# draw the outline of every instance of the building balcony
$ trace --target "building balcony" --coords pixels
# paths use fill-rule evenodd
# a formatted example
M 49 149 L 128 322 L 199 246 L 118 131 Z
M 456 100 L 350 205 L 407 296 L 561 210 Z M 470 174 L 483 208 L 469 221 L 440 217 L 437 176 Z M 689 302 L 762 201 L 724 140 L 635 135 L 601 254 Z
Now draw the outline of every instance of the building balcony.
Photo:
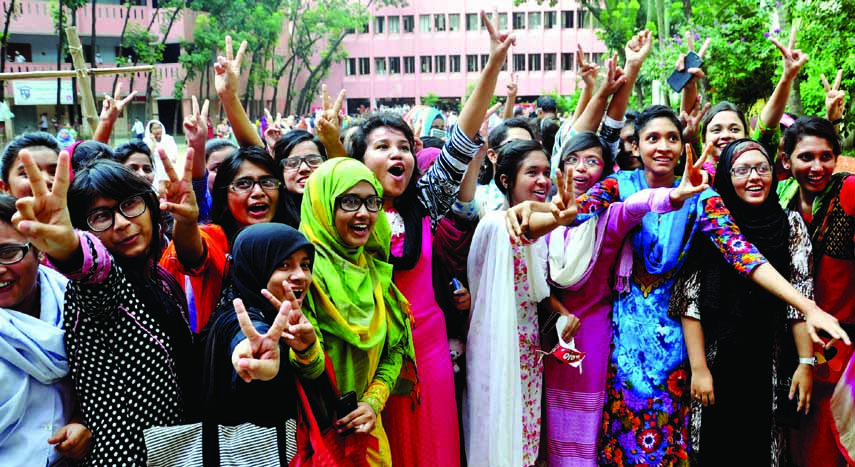
M 95 10 L 96 20 L 96 35 L 100 37 L 120 37 L 127 13 L 130 21 L 146 28 L 151 23 L 155 10 L 146 6 L 133 6 L 129 9 L 122 5 L 104 5 L 96 4 Z M 49 2 L 37 0 L 15 0 L 16 13 L 10 24 L 9 32 L 13 34 L 35 34 L 56 35 Z M 185 9 L 176 19 L 166 42 L 171 43 L 176 42 L 190 34 L 195 23 L 195 13 Z M 91 5 L 87 5 L 76 12 L 76 22 L 80 37 L 91 35 L 92 13 Z M 174 10 L 164 10 L 159 11 L 150 30 L 161 40 L 161 27 L 167 26 Z M 9 0 L 1 0 L 0 5 L 0 25 L 5 23 Z
M 174 97 L 175 84 L 183 75 L 180 64 L 157 64 L 155 68 L 152 82 L 153 92 L 156 99 L 168 99 Z M 123 95 L 129 92 L 130 81 L 133 80 L 133 90 L 137 91 L 139 96 L 144 96 L 147 78 L 147 73 L 136 73 L 132 76 L 123 75 L 119 78 L 122 84 Z M 53 71 L 57 69 L 55 65 L 39 63 L 7 63 L 5 72 L 19 73 L 35 71 Z M 96 99 L 100 101 L 100 97 L 108 94 L 112 95 L 113 76 L 99 76 L 95 78 L 96 92 Z M 7 96 L 13 96 L 11 81 L 5 83 Z M 116 67 L 116 64 L 105 63 L 99 67 L 104 68 Z M 72 65 L 64 64 L 62 70 L 73 70 Z

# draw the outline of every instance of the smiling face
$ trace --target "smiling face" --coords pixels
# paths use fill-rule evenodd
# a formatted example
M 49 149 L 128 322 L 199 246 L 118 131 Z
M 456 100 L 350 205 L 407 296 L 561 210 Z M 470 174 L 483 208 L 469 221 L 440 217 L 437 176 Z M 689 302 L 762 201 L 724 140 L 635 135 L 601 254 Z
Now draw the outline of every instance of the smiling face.
M 633 153 L 635 127 L 633 123 L 627 122 L 620 132 L 619 152 L 618 150 L 617 161 L 623 170 L 633 170 L 642 167 L 641 159 Z
M 510 190 L 508 193 L 508 205 L 513 206 L 521 202 L 529 200 L 541 202 L 545 201 L 551 189 L 550 169 L 549 160 L 543 151 L 533 151 L 528 153 L 522 162 L 516 175 L 516 179 L 511 186 L 505 175 L 500 176 L 502 183 L 506 183 Z
M 152 123 L 150 127 L 150 131 L 152 136 L 156 141 L 160 141 L 163 133 L 163 129 L 162 126 L 156 123 Z
M 367 167 L 372 170 L 381 184 L 387 204 L 403 194 L 412 177 L 415 165 L 415 158 L 411 151 L 410 143 L 402 132 L 390 127 L 379 127 L 368 133 L 364 162 Z
M 675 178 L 674 170 L 682 153 L 682 146 L 680 130 L 671 120 L 665 117 L 660 117 L 649 121 L 639 132 L 639 141 L 634 150 L 634 154 L 641 157 L 650 188 L 654 188 L 671 186 Z
M 605 165 L 602 155 L 602 149 L 599 147 L 592 147 L 575 153 L 569 156 L 570 161 L 564 163 L 564 170 L 565 176 L 573 181 L 573 188 L 576 197 L 580 196 L 593 186 L 602 177 Z M 572 163 L 574 158 L 576 161 L 575 165 Z
M 307 163 L 302 162 L 298 168 L 293 170 L 286 168 L 283 169 L 283 175 L 286 189 L 290 192 L 300 194 L 304 193 L 306 181 L 310 175 L 314 172 L 315 168 L 310 167 Z M 319 151 L 317 145 L 312 141 L 305 141 L 296 145 L 289 154 L 288 158 L 299 158 L 311 155 L 319 155 Z
M 345 246 L 351 248 L 358 248 L 366 244 L 370 236 L 379 214 L 379 212 L 369 212 L 364 202 L 357 211 L 349 212 L 342 210 L 337 201 L 334 210 L 334 225 Z M 373 186 L 369 183 L 365 181 L 361 181 L 342 195 L 354 195 L 364 199 L 370 196 L 376 196 L 377 194 Z
M 28 196 L 32 196 L 31 187 L 22 161 L 19 155 L 11 165 L 9 172 L 9 180 L 8 184 L 0 182 L 2 189 L 14 197 L 19 199 Z M 43 178 L 46 182 L 48 190 L 52 188 L 58 160 L 58 154 L 49 148 L 41 146 L 37 146 L 23 149 L 29 153 L 33 160 L 40 170 Z
M 736 195 L 749 205 L 757 207 L 763 204 L 769 195 L 772 183 L 773 174 L 771 170 L 766 174 L 761 176 L 756 169 L 749 171 L 747 176 L 742 178 L 736 176 L 733 172 L 736 170 L 748 168 L 756 168 L 762 166 L 769 168 L 769 161 L 760 151 L 752 150 L 741 155 L 734 164 L 730 176 Z
M 139 176 L 151 183 L 153 183 L 154 179 L 153 167 L 150 158 L 146 155 L 142 153 L 132 153 L 125 162 L 124 165 L 130 169 Z
M 270 277 L 266 288 L 276 297 L 283 297 L 285 294 L 283 282 L 287 282 L 297 299 L 299 304 L 302 304 L 305 292 L 308 288 L 312 279 L 312 259 L 309 253 L 304 249 L 300 249 L 289 256 L 280 264 Z
M 37 300 L 38 286 L 37 282 L 39 261 L 35 250 L 31 247 L 20 262 L 10 265 L 0 265 L 0 307 L 12 309 L 38 317 L 39 313 Z M 27 239 L 22 235 L 10 224 L 0 221 L 0 248 L 27 244 Z
M 826 139 L 805 134 L 797 143 L 791 155 L 783 159 L 784 168 L 789 171 L 798 183 L 801 189 L 813 195 L 819 194 L 827 187 L 835 168 L 837 159 L 830 144 Z
M 238 225 L 242 227 L 258 223 L 269 222 L 273 219 L 279 196 L 279 189 L 271 190 L 265 190 L 256 182 L 247 192 L 236 192 L 229 186 L 227 195 L 228 207 Z M 246 160 L 242 164 L 233 181 L 245 178 L 257 181 L 263 178 L 274 176 L 262 168 Z
M 119 201 L 98 197 L 90 206 L 88 213 L 100 208 L 113 209 L 114 222 L 112 227 L 102 232 L 91 232 L 96 235 L 111 254 L 128 259 L 138 259 L 148 255 L 150 250 L 153 232 L 153 225 L 151 219 L 151 213 L 148 208 L 139 216 L 129 219 L 118 211 Z
M 731 142 L 746 137 L 746 131 L 737 113 L 729 110 L 724 110 L 717 113 L 710 121 L 705 130 L 704 140 L 707 144 L 712 143 L 714 148 L 713 151 L 713 156 L 716 162 L 724 148 Z

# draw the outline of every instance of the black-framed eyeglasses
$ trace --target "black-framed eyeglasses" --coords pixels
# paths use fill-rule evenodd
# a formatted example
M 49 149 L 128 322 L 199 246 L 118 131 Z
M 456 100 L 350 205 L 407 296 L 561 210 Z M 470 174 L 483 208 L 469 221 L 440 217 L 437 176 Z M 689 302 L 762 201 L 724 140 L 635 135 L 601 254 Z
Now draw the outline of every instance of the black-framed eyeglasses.
M 274 177 L 264 177 L 257 180 L 247 177 L 235 180 L 229 185 L 232 191 L 239 193 L 244 193 L 252 190 L 256 184 L 266 191 L 270 191 L 278 189 L 282 183 Z
M 132 219 L 138 217 L 144 213 L 147 209 L 145 200 L 143 195 L 136 195 L 125 199 L 113 207 L 104 207 L 93 210 L 86 217 L 87 224 L 92 232 L 103 232 L 113 227 L 115 219 L 115 213 L 118 212 L 127 219 Z
M 21 262 L 28 252 L 31 247 L 31 243 L 29 242 L 22 245 L 8 245 L 0 247 L 0 264 L 5 265 L 13 265 Z
M 319 154 L 308 154 L 310 155 L 289 157 L 284 159 L 280 163 L 285 170 L 297 170 L 304 163 L 309 167 L 314 169 L 324 162 L 324 157 Z
M 356 195 L 348 194 L 339 196 L 336 200 L 339 208 L 346 212 L 354 212 L 359 210 L 364 205 L 369 212 L 375 213 L 379 211 L 383 205 L 383 198 L 379 196 L 374 195 L 363 198 Z
M 740 179 L 749 177 L 751 172 L 751 171 L 755 171 L 759 177 L 765 177 L 770 175 L 772 170 L 770 165 L 766 163 L 762 163 L 755 166 L 748 166 L 744 165 L 733 167 L 731 170 L 732 175 L 736 178 Z

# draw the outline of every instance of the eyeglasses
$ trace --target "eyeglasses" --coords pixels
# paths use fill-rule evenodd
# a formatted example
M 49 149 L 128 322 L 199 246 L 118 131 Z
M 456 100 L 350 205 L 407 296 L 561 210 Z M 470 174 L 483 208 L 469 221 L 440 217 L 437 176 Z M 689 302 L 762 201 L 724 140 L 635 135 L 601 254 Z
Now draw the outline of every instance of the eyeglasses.
M 375 213 L 379 211 L 383 204 L 383 198 L 375 195 L 364 198 L 354 195 L 342 195 L 335 199 L 340 209 L 346 212 L 354 212 L 359 210 L 364 205 L 369 212 Z
M 771 174 L 771 165 L 764 163 L 759 165 L 753 166 L 749 166 L 743 165 L 734 167 L 730 170 L 732 174 L 735 178 L 740 179 L 749 177 L 752 170 L 756 172 L 758 176 L 765 177 Z
M 565 160 L 565 165 L 568 164 L 572 166 L 577 166 L 580 161 L 583 161 L 585 167 L 590 168 L 595 168 L 604 164 L 600 159 L 593 157 L 582 159 L 574 155 L 569 155 Z
M 257 180 L 250 178 L 242 178 L 235 180 L 230 184 L 231 190 L 237 193 L 244 193 L 252 190 L 256 184 L 266 191 L 276 190 L 281 186 L 281 182 L 275 178 L 271 177 L 264 177 Z
M 0 264 L 5 265 L 12 265 L 21 262 L 28 252 L 31 246 L 30 241 L 22 245 L 9 245 L 0 247 Z
M 306 165 L 311 168 L 316 168 L 324 162 L 324 158 L 319 154 L 311 154 L 306 156 L 298 157 L 299 156 L 285 158 L 280 163 L 285 170 L 297 170 L 305 162 Z
M 115 219 L 115 213 L 119 212 L 127 219 L 131 219 L 141 216 L 146 210 L 146 205 L 145 200 L 142 195 L 135 195 L 124 200 L 116 206 L 111 208 L 107 207 L 99 208 L 92 211 L 87 215 L 86 221 L 91 231 L 96 232 L 103 232 L 113 227 Z

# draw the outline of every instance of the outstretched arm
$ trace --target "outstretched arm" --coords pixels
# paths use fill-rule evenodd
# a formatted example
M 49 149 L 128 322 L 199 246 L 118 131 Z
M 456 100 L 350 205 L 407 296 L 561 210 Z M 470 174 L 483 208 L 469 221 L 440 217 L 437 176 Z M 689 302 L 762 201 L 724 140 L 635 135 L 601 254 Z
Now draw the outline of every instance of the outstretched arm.
M 225 39 L 226 57 L 219 56 L 214 66 L 215 74 L 215 87 L 233 131 L 234 135 L 240 147 L 255 146 L 263 147 L 264 145 L 254 126 L 250 121 L 237 95 L 240 70 L 240 65 L 248 45 L 246 41 L 242 42 L 236 56 L 233 55 L 232 37 L 227 35 Z
M 196 96 L 192 96 L 192 114 L 186 117 L 184 121 L 183 126 L 188 145 L 188 147 L 193 149 L 193 169 L 192 176 L 193 180 L 203 179 L 206 174 L 205 146 L 207 141 L 208 126 L 207 123 L 208 116 L 209 100 L 205 100 L 200 110 Z
M 507 96 L 502 117 L 506 120 L 513 117 L 514 111 L 515 102 L 518 90 L 518 78 L 516 73 L 511 73 L 511 81 L 507 85 Z
M 782 54 L 784 70 L 776 88 L 761 112 L 760 118 L 763 131 L 774 131 L 778 126 L 785 111 L 788 99 L 796 77 L 802 67 L 808 61 L 808 56 L 803 52 L 794 48 L 798 27 L 800 21 L 797 17 L 793 22 L 788 47 L 784 47 L 776 38 L 770 36 L 770 40 Z
M 115 122 L 128 104 L 136 94 L 136 91 L 130 92 L 124 99 L 120 99 L 122 83 L 117 82 L 113 98 L 108 95 L 104 98 L 101 114 L 99 116 L 99 123 L 93 134 L 93 140 L 101 142 L 109 145 L 109 142 Z

